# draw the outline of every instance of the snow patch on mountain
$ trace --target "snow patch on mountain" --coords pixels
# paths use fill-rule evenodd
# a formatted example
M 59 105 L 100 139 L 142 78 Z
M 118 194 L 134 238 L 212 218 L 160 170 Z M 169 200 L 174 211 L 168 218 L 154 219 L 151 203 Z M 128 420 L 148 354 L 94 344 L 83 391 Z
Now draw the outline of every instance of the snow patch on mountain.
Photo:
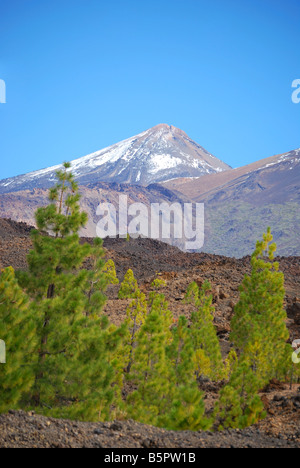
M 150 168 L 149 172 L 152 174 L 158 173 L 156 172 L 169 169 L 176 167 L 183 161 L 179 158 L 168 154 L 156 154 L 151 157 Z
M 259 168 L 258 170 L 260 170 L 277 165 L 281 163 L 286 162 L 291 165 L 290 169 L 294 169 L 293 168 L 294 165 L 299 163 L 299 161 L 300 149 L 297 149 L 281 155 L 273 161 Z

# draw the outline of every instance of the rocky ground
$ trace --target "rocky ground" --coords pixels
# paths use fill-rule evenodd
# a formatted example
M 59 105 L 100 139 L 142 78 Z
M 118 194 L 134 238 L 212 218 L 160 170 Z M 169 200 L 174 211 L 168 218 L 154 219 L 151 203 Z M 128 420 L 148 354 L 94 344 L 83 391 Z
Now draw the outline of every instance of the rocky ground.
M 11 412 L 10 414 L 0 416 L 0 448 L 121 448 L 146 448 L 150 449 L 163 448 L 300 448 L 299 439 L 283 435 L 273 436 L 268 434 L 258 426 L 252 427 L 242 431 L 225 431 L 221 433 L 201 432 L 174 432 L 143 425 L 133 421 L 129 421 L 106 423 L 82 423 L 42 417 L 33 413 Z
M 58 421 L 20 412 L 0 416 L 0 447 L 121 447 L 150 447 L 154 448 L 171 447 L 300 447 L 300 398 L 299 385 L 280 384 L 275 382 L 261 395 L 267 411 L 267 418 L 256 426 L 243 431 L 229 431 L 222 433 L 178 433 L 165 431 L 141 425 L 131 421 L 108 424 L 93 424 Z M 158 275 L 167 282 L 164 292 L 170 303 L 170 308 L 176 317 L 182 314 L 189 315 L 191 311 L 190 306 L 183 303 L 185 293 L 190 282 L 195 281 L 200 285 L 207 279 L 211 282 L 216 311 L 215 321 L 224 354 L 228 351 L 229 325 L 238 296 L 238 288 L 245 273 L 250 272 L 250 258 L 235 259 L 205 254 L 187 254 L 165 244 L 147 239 L 125 240 L 116 239 L 105 241 L 106 256 L 115 260 L 118 277 L 121 281 L 128 268 L 132 269 L 141 287 L 145 292 L 154 278 Z M 31 248 L 30 229 L 27 225 L 0 219 L 0 269 L 10 265 L 17 269 L 26 269 L 26 255 Z M 300 339 L 300 257 L 278 258 L 281 271 L 285 273 L 286 303 L 291 340 Z M 117 299 L 117 287 L 111 287 L 108 292 L 108 300 L 104 311 L 115 324 L 121 323 L 125 315 L 127 302 Z M 208 394 L 207 405 L 216 398 L 217 388 L 203 388 Z

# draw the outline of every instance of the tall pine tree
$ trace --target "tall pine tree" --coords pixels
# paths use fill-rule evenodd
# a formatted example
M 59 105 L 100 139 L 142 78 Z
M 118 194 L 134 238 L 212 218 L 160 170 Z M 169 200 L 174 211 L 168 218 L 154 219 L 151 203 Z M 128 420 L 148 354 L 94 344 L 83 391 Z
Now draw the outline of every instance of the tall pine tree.
M 30 304 L 28 298 L 18 285 L 13 268 L 9 267 L 2 271 L 0 278 L 0 338 L 5 342 L 6 348 L 6 364 L 0 364 L 0 413 L 13 409 L 18 406 L 22 400 L 25 400 L 32 387 L 34 380 L 33 363 L 34 365 L 34 355 L 37 347 L 36 336 L 36 326 L 35 313 L 37 313 Z
M 247 363 L 261 383 L 261 388 L 273 378 L 282 376 L 284 372 L 283 365 L 284 356 L 286 356 L 286 343 L 289 337 L 289 333 L 286 324 L 287 316 L 284 307 L 285 290 L 284 285 L 284 276 L 279 270 L 279 263 L 274 261 L 274 254 L 276 250 L 276 244 L 272 243 L 273 237 L 269 228 L 262 241 L 258 241 L 251 259 L 251 275 L 246 275 L 240 288 L 240 299 L 234 310 L 234 315 L 231 325 L 232 330 L 231 338 L 240 355 L 239 361 Z
M 168 310 L 167 303 L 163 295 L 153 292 L 150 310 L 140 331 L 137 338 L 137 344 L 134 350 L 133 357 L 133 361 L 130 378 L 137 388 L 127 399 L 127 410 L 130 417 L 147 424 L 158 425 L 163 425 L 163 421 L 170 408 L 170 400 L 169 396 L 172 389 L 172 385 L 170 377 L 170 364 L 166 354 L 166 347 L 170 344 L 171 334 L 170 328 L 172 323 L 170 310 Z
M 126 315 L 127 335 L 125 339 L 123 353 L 126 363 L 126 372 L 130 374 L 133 358 L 133 354 L 137 341 L 138 334 L 146 318 L 147 312 L 147 303 L 145 294 L 140 291 L 137 281 L 134 276 L 133 272 L 130 268 L 127 272 L 121 285 L 119 292 L 119 299 L 129 299 L 130 301 L 126 311 Z
M 286 313 L 283 306 L 285 293 L 284 286 L 284 276 L 279 271 L 279 264 L 273 260 L 277 245 L 271 244 L 273 237 L 269 228 L 262 241 L 258 241 L 251 259 L 251 275 L 246 275 L 240 288 L 240 299 L 234 310 L 235 314 L 231 324 L 232 331 L 231 338 L 236 348 L 237 354 L 232 353 L 228 360 L 229 382 L 220 392 L 220 400 L 217 406 L 217 411 L 222 427 L 245 427 L 258 421 L 265 416 L 263 404 L 258 393 L 273 377 L 283 377 L 291 367 L 291 358 L 290 347 L 286 342 L 289 336 L 286 324 Z
M 193 304 L 196 309 L 191 315 L 191 336 L 193 345 L 195 352 L 195 370 L 199 378 L 203 376 L 215 381 L 223 380 L 225 373 L 225 369 L 222 357 L 220 345 L 217 335 L 216 329 L 214 325 L 214 308 L 212 304 L 213 298 L 210 293 L 211 287 L 209 283 L 205 282 L 201 290 L 195 282 L 189 286 L 186 297 L 186 301 Z
M 117 331 L 111 332 L 107 318 L 103 317 L 101 310 L 105 301 L 104 291 L 107 286 L 107 271 L 103 273 L 102 242 L 96 238 L 94 245 L 81 244 L 78 232 L 87 222 L 87 214 L 80 212 L 78 187 L 70 170 L 70 165 L 66 163 L 63 170 L 57 172 L 58 183 L 50 192 L 50 205 L 37 209 L 36 216 L 37 229 L 32 234 L 33 248 L 28 257 L 29 271 L 19 276 L 20 284 L 26 289 L 39 313 L 40 321 L 38 328 L 39 341 L 37 362 L 35 368 L 35 380 L 33 398 L 35 406 L 49 409 L 58 408 L 58 414 L 92 420 L 108 418 L 113 401 L 116 372 L 110 360 L 111 346 L 115 346 L 119 340 Z M 92 262 L 91 270 L 84 269 L 84 262 L 88 259 Z
M 178 325 L 172 329 L 172 340 L 171 345 L 167 347 L 167 353 L 170 360 L 170 378 L 172 382 L 172 391 L 170 409 L 168 414 L 166 414 L 166 422 L 165 427 L 178 430 L 207 430 L 213 422 L 205 417 L 205 406 L 203 396 L 198 387 L 195 370 L 195 351 L 191 337 L 191 332 L 186 318 L 182 316 L 178 320 Z

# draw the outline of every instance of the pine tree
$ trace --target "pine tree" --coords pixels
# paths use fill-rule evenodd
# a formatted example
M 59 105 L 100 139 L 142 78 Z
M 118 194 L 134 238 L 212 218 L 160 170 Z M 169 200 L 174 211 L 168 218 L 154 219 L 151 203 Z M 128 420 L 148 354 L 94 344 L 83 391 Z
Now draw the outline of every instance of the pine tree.
M 117 419 L 123 419 L 126 415 L 126 407 L 123 396 L 124 384 L 126 380 L 126 375 L 125 371 L 128 365 L 128 329 L 126 321 L 119 327 L 113 324 L 109 325 L 107 336 L 108 361 L 112 367 L 114 372 L 113 383 L 112 387 L 113 391 L 113 405 L 110 414 L 110 419 L 116 420 Z
M 91 269 L 82 269 L 78 277 L 79 283 L 81 287 L 85 301 L 84 308 L 84 312 L 86 316 L 98 316 L 106 301 L 106 297 L 104 293 L 108 286 L 111 279 L 114 281 L 112 265 L 105 265 L 103 258 L 104 252 L 102 246 L 102 240 L 97 238 L 94 241 L 93 246 L 90 247 L 89 260 L 91 263 Z
M 219 402 L 216 406 L 216 412 L 217 418 L 220 422 L 219 430 L 223 430 L 225 428 L 244 428 L 254 424 L 265 417 L 264 406 L 258 394 L 259 386 L 259 381 L 247 363 L 239 363 L 232 375 L 227 385 L 221 390 Z
M 121 285 L 119 292 L 119 299 L 135 299 L 139 294 L 140 293 L 137 281 L 134 276 L 133 270 L 129 269 L 125 275 L 124 279 Z
M 166 414 L 166 403 L 164 395 L 169 393 L 169 371 L 168 364 L 165 353 L 166 347 L 163 322 L 163 318 L 153 309 L 148 315 L 138 337 L 137 345 L 134 351 L 134 358 L 131 373 L 132 382 L 137 386 L 137 390 L 128 396 L 127 401 L 128 405 L 127 410 L 130 417 L 146 424 L 158 425 L 159 416 Z
M 225 374 L 225 370 L 221 352 L 220 344 L 217 335 L 216 329 L 214 325 L 214 308 L 211 303 L 213 299 L 212 294 L 208 294 L 211 289 L 210 283 L 205 282 L 201 290 L 195 282 L 189 286 L 186 297 L 186 301 L 195 305 L 196 310 L 191 315 L 191 336 L 193 345 L 195 352 L 195 369 L 199 379 L 202 375 L 215 381 L 222 380 Z
M 18 275 L 20 283 L 26 289 L 42 318 L 38 328 L 39 342 L 38 356 L 35 372 L 35 381 L 33 399 L 35 406 L 49 409 L 59 408 L 59 415 L 94 420 L 108 418 L 113 402 L 115 392 L 113 388 L 116 372 L 110 361 L 110 345 L 121 340 L 121 335 L 114 331 L 113 336 L 110 332 L 108 320 L 100 314 L 105 300 L 104 292 L 107 286 L 107 272 L 102 272 L 104 264 L 102 257 L 103 253 L 101 240 L 96 239 L 94 245 L 80 243 L 78 232 L 86 223 L 87 215 L 80 212 L 78 188 L 66 162 L 63 171 L 57 171 L 58 183 L 50 192 L 50 205 L 38 209 L 36 215 L 37 230 L 32 233 L 33 249 L 28 256 L 29 272 Z M 92 264 L 91 270 L 84 269 L 84 264 L 88 259 Z
M 25 397 L 31 389 L 34 382 L 34 377 L 33 368 L 34 360 L 33 355 L 36 348 L 36 331 L 35 326 L 34 313 L 27 297 L 18 285 L 13 268 L 9 267 L 2 271 L 0 278 L 0 338 L 5 342 L 6 348 L 6 364 L 0 364 L 0 413 L 16 408 Z
M 231 338 L 237 350 L 237 354 L 232 353 L 228 360 L 227 367 L 230 376 L 228 384 L 221 391 L 217 412 L 221 422 L 221 427 L 245 427 L 255 423 L 265 416 L 263 405 L 258 393 L 273 377 L 282 377 L 291 367 L 291 358 L 290 347 L 286 342 L 289 336 L 286 324 L 286 313 L 283 306 L 285 293 L 283 274 L 279 272 L 279 264 L 274 262 L 275 244 L 270 244 L 273 238 L 269 228 L 262 241 L 258 241 L 251 259 L 251 275 L 246 275 L 240 289 L 240 299 L 235 309 L 235 313 L 231 325 L 232 329 Z
M 103 274 L 105 278 L 105 282 L 107 286 L 110 285 L 115 285 L 119 284 L 119 281 L 117 277 L 115 264 L 114 264 L 113 260 L 109 259 L 105 264 L 102 270 L 102 274 Z
M 172 323 L 170 319 L 171 314 L 167 307 L 167 303 L 163 295 L 155 292 L 152 297 L 152 303 L 151 308 L 139 333 L 137 339 L 137 344 L 134 350 L 133 361 L 130 377 L 133 383 L 137 386 L 137 390 L 128 396 L 127 401 L 127 410 L 130 417 L 146 424 L 150 424 L 159 426 L 164 425 L 165 418 L 170 409 L 170 394 L 172 394 L 172 383 L 170 377 L 170 363 L 166 354 L 166 348 L 170 343 L 171 334 L 170 327 Z
M 234 372 L 235 372 L 238 366 L 238 357 L 236 351 L 233 349 L 231 349 L 225 362 L 225 374 L 227 379 L 229 380 Z
M 199 391 L 194 370 L 194 364 L 193 360 L 194 352 L 186 319 L 181 317 L 177 327 L 172 329 L 174 321 L 165 298 L 158 290 L 165 284 L 159 280 L 155 280 L 152 284 L 152 291 L 149 296 L 149 304 L 150 310 L 137 338 L 137 345 L 134 351 L 133 363 L 130 376 L 133 383 L 138 388 L 127 399 L 127 410 L 130 417 L 148 424 L 175 430 L 185 429 L 196 430 L 208 428 L 211 422 L 204 417 L 205 410 L 202 393 Z
M 273 237 L 269 228 L 262 241 L 258 241 L 251 259 L 251 274 L 245 276 L 240 291 L 240 299 L 234 310 L 234 315 L 231 326 L 232 330 L 231 338 L 234 344 L 239 351 L 241 362 L 247 362 L 260 382 L 262 387 L 268 383 L 272 378 L 282 376 L 283 371 L 282 366 L 289 334 L 286 324 L 287 316 L 284 307 L 284 300 L 285 294 L 283 274 L 279 272 L 279 263 L 274 261 L 274 254 L 276 250 L 276 244 L 271 244 Z
M 192 343 L 190 331 L 186 317 L 179 317 L 178 325 L 172 329 L 172 343 L 167 349 L 167 353 L 170 360 L 170 366 L 171 370 L 170 377 L 173 383 L 169 413 L 165 415 L 164 426 L 170 429 L 177 430 L 206 430 L 211 426 L 211 421 L 204 417 L 205 407 L 203 397 L 203 393 L 199 391 L 195 371 L 195 351 Z
M 172 339 L 171 328 L 174 322 L 174 318 L 172 313 L 169 308 L 169 304 L 165 297 L 165 295 L 160 292 L 163 287 L 165 287 L 166 283 L 164 280 L 156 279 L 151 283 L 151 290 L 149 294 L 148 305 L 151 311 L 157 311 L 161 315 L 163 319 L 162 324 L 163 324 L 166 341 L 166 343 L 170 343 L 171 339 Z
M 126 372 L 130 373 L 133 357 L 133 352 L 136 344 L 139 331 L 145 320 L 147 313 L 147 303 L 145 294 L 140 291 L 137 281 L 135 278 L 132 270 L 128 270 L 121 285 L 119 292 L 119 298 L 124 299 L 131 299 L 126 311 L 127 320 L 126 318 L 127 333 L 124 344 L 123 355 L 123 359 L 125 359 L 126 365 Z

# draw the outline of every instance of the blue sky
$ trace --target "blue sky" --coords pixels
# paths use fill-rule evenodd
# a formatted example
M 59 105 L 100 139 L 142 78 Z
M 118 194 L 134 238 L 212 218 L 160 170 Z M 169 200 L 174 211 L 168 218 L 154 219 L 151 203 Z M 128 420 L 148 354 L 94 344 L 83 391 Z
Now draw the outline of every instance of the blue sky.
M 291 103 L 292 81 L 300 77 L 300 0 L 50 0 L 0 0 L 0 79 L 5 80 L 7 88 L 7 104 L 0 104 L 0 129 L 1 179 L 77 158 L 139 133 L 159 123 L 167 123 L 177 126 L 216 156 L 235 167 L 266 157 L 300 147 L 300 105 Z

